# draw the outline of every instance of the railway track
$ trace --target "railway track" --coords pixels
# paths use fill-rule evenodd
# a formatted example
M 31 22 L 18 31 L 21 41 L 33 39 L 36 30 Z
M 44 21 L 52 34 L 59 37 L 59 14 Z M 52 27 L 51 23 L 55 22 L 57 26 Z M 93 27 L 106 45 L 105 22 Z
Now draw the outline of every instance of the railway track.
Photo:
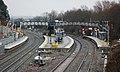
M 38 35 L 35 37 L 33 36 L 32 40 L 30 40 L 35 42 L 33 44 L 32 42 L 32 44 L 28 46 L 24 49 L 19 52 L 16 52 L 16 56 L 15 54 L 12 56 L 5 59 L 5 61 L 3 60 L 0 64 L 0 71 L 3 72 L 8 72 L 6 71 L 11 72 L 13 72 L 17 69 L 26 61 L 32 56 L 31 52 L 35 52 L 35 51 L 37 47 L 38 46 L 39 46 L 40 41 L 40 37 L 38 37 Z M 32 35 L 31 34 L 31 36 L 32 36 Z M 35 41 L 34 40 L 35 38 Z
M 31 39 L 29 39 L 24 43 L 22 45 L 19 45 L 14 48 L 12 48 L 13 49 L 7 50 L 5 51 L 5 54 L 2 55 L 0 55 L 0 61 L 6 58 L 6 57 L 9 57 L 11 55 L 15 54 L 17 51 L 21 51 L 23 49 L 27 48 L 25 46 L 27 45 L 28 47 L 30 45 L 33 43 L 31 39 L 32 39 L 32 36 Z M 30 36 L 30 34 L 27 35 Z M 21 47 L 20 49 L 19 46 Z M 18 47 L 18 48 L 17 47 Z
M 94 47 L 95 51 L 94 49 L 94 54 L 91 62 L 89 68 L 89 72 L 95 72 L 99 70 L 101 72 L 103 72 L 103 69 L 104 59 L 101 58 L 101 54 L 100 51 L 97 50 L 96 52 L 96 45 L 92 43 L 91 43 Z
M 74 37 L 75 39 L 75 41 L 76 45 L 77 45 L 75 50 L 74 51 L 74 52 L 69 55 L 62 61 L 53 69 L 52 68 L 51 72 L 89 72 L 91 67 L 91 65 L 90 67 L 92 60 L 93 62 L 93 57 L 92 53 L 95 53 L 93 52 L 94 50 L 93 48 L 93 51 L 89 49 L 92 48 L 92 47 L 93 46 L 89 47 L 91 43 L 88 42 L 88 41 L 81 39 L 79 41 L 79 37 L 78 39 Z M 86 60 L 89 59 L 91 60 Z M 87 65 L 89 66 L 86 66 Z
M 28 45 L 29 47 L 33 42 L 32 43 L 33 38 L 32 36 L 28 43 L 26 47 L 25 45 L 25 47 L 20 49 L 21 48 L 15 50 L 19 50 L 15 52 L 13 50 L 13 53 L 6 56 L 0 60 L 0 70 L 1 68 L 1 67 L 4 63 L 13 58 L 17 55 L 21 54 L 22 51 L 26 51 L 28 49 Z M 12 52 L 12 51 L 11 50 L 11 52 Z
M 93 45 L 92 49 L 93 47 L 93 53 L 90 54 L 92 55 L 91 58 L 92 58 L 90 62 L 88 67 L 87 72 L 94 72 L 96 70 L 93 70 L 93 62 L 96 61 L 96 55 L 95 57 L 96 53 L 96 45 L 95 44 L 91 42 L 92 46 Z
M 77 44 L 77 48 L 74 50 L 74 52 L 69 55 L 61 62 L 52 70 L 50 71 L 53 72 L 63 72 L 69 64 L 74 58 L 76 56 L 80 49 L 80 44 Z M 75 42 L 77 43 L 77 41 Z
M 89 50 L 86 56 L 81 63 L 78 68 L 76 72 L 90 72 L 91 70 L 91 68 L 94 57 L 95 53 L 94 55 L 95 51 L 95 48 L 92 43 L 87 41 L 88 42 Z M 92 72 L 94 72 L 93 70 Z
M 81 49 L 78 54 L 74 59 L 69 65 L 64 72 L 75 72 L 79 69 L 78 68 L 82 66 L 85 61 L 89 51 L 89 47 L 86 42 L 87 41 L 85 41 L 81 39 L 82 43 L 81 41 L 82 46 Z

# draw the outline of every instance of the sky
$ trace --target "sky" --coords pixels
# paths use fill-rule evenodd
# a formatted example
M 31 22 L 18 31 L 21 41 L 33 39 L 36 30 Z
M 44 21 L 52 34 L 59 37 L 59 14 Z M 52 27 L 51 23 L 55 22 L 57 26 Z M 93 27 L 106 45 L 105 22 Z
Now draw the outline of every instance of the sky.
M 83 5 L 85 5 L 89 8 L 93 8 L 93 5 L 94 7 L 96 1 L 99 1 L 97 0 L 3 0 L 5 3 L 7 5 L 10 16 L 39 16 L 46 12 L 51 12 L 53 10 L 57 11 L 58 13 L 60 12 L 64 12 L 68 10 L 70 10 L 74 8 L 78 9 L 79 8 Z M 116 1 L 118 0 L 113 0 Z

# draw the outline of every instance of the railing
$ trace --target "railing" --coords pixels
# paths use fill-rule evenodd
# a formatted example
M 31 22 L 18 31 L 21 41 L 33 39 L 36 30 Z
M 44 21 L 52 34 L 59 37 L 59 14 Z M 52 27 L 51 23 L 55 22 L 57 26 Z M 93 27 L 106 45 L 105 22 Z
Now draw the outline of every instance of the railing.
M 14 36 L 10 36 L 10 37 L 2 39 L 0 39 L 0 42 L 4 45 L 8 44 L 14 41 Z

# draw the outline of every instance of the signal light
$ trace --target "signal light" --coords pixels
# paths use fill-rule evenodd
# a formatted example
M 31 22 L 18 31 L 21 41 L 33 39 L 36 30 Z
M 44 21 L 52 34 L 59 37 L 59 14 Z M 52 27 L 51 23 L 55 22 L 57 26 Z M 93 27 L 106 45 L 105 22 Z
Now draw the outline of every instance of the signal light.
M 97 28 L 94 28 L 94 30 L 97 30 Z
M 86 28 L 82 28 L 83 32 L 85 29 Z

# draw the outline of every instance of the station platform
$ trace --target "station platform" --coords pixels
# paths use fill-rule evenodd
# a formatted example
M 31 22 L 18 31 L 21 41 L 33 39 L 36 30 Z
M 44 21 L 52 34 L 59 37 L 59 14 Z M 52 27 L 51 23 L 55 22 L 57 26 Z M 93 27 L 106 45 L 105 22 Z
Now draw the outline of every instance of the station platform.
M 58 44 L 57 48 L 72 48 L 70 47 L 74 44 L 74 40 L 70 37 L 68 36 L 64 36 L 66 37 L 63 37 L 63 42 L 59 44 Z M 43 36 L 45 37 L 45 41 L 41 44 L 42 45 L 38 47 L 40 48 L 52 48 L 52 47 L 50 43 L 50 37 L 48 36 Z
M 84 36 L 91 39 L 95 41 L 97 45 L 97 47 L 109 47 L 108 43 L 102 40 L 101 40 L 98 38 L 91 36 Z
M 24 36 L 15 41 L 6 45 L 5 44 L 5 49 L 10 49 L 17 46 L 18 45 L 19 45 L 27 40 L 29 38 L 26 36 Z

